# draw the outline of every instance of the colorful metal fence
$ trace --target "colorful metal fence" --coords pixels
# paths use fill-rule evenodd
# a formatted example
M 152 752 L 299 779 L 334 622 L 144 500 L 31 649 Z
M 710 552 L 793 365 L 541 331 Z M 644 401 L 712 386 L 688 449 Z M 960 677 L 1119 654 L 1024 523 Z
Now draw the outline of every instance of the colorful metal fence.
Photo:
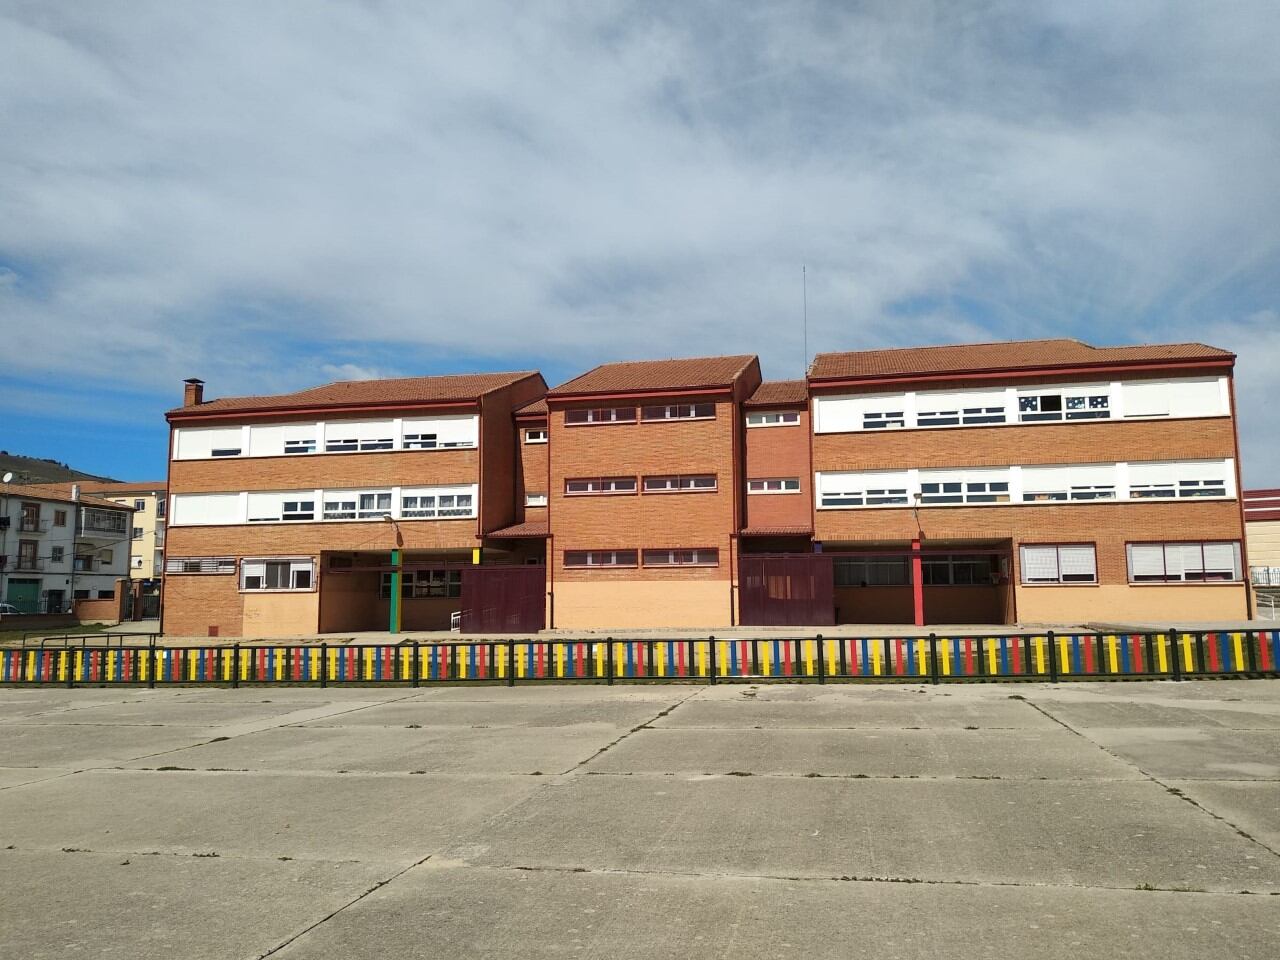
M 989 636 L 857 637 L 553 640 L 338 645 L 57 648 L 24 647 L 0 650 L 0 682 L 15 684 L 111 684 L 372 683 L 496 682 L 682 680 L 710 683 L 740 681 L 908 681 L 919 682 L 1144 678 L 1190 678 L 1280 675 L 1280 630 L 1181 632 L 1173 630 L 1154 633 L 1055 633 Z

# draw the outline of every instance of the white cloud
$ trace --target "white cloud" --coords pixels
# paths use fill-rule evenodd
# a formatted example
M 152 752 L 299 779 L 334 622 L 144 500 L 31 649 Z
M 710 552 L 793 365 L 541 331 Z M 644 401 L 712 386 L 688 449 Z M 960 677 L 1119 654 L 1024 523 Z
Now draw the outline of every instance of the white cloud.
M 1060 334 L 1109 343 L 1162 337 L 1165 331 L 1251 331 L 1240 317 L 1280 308 L 1280 281 L 1272 267 L 1280 240 L 1279 15 L 1266 0 L 1202 6 L 1158 2 L 950 4 L 945 2 L 650 4 L 182 3 L 32 4 L 0 1 L 0 308 L 11 375 L 43 378 L 115 371 L 129 389 L 170 391 L 180 376 L 204 375 L 214 393 L 284 390 L 333 377 L 324 366 L 412 374 L 464 355 L 479 365 L 518 366 L 730 350 L 760 351 L 771 376 L 797 375 L 801 363 L 799 264 L 809 264 L 810 349 Z M 1241 384 L 1260 382 L 1258 351 L 1241 354 Z M 1278 470 L 1249 430 L 1249 457 Z M 49 333 L 76 349 L 49 350 Z

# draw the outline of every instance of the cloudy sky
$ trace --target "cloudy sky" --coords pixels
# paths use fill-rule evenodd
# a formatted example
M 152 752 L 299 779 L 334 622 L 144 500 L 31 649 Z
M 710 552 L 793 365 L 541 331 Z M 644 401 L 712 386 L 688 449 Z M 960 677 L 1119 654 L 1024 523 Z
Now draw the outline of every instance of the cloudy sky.
M 1236 350 L 1247 484 L 1280 486 L 1274 404 L 1280 377 L 1280 7 L 1274 1 L 854 2 L 493 3 L 485 2 L 0 2 L 0 447 L 128 479 L 164 476 L 164 409 L 177 403 L 183 376 L 207 379 L 209 396 L 283 391 L 338 378 L 538 367 L 553 384 L 600 360 L 757 351 L 769 378 L 797 377 L 803 369 L 801 265 L 808 265 L 809 351 L 1069 334 L 1100 344 L 1196 339 Z

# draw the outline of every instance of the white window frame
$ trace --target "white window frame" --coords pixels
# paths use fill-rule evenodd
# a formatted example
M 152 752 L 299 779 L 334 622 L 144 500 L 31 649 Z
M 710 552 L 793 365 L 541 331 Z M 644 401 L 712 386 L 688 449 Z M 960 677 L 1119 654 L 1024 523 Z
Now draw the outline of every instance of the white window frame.
M 524 442 L 527 444 L 544 444 L 548 443 L 548 432 L 547 428 L 526 428 L 524 431 Z
M 718 491 L 718 479 L 716 474 L 682 474 L 678 475 L 650 475 L 642 477 L 641 490 L 644 494 L 695 493 L 713 493 Z
M 751 428 L 766 427 L 795 426 L 800 423 L 800 411 L 766 411 L 755 413 L 747 413 L 745 421 L 746 427 Z
M 641 550 L 641 562 L 644 567 L 666 568 L 671 567 L 719 567 L 719 548 L 707 547 L 698 548 L 646 548 Z
M 752 495 L 796 494 L 801 492 L 799 478 L 759 478 L 747 480 L 747 494 Z
M 1243 583 L 1244 571 L 1242 565 L 1240 540 L 1210 540 L 1206 541 L 1160 541 L 1152 542 L 1132 541 L 1125 545 L 1129 584 L 1172 584 Z M 1148 555 L 1144 561 L 1149 564 L 1155 548 L 1160 548 L 1162 563 L 1162 573 L 1159 579 L 1149 574 L 1135 575 L 1135 554 L 1139 551 Z M 1230 550 L 1232 567 L 1228 571 L 1223 565 L 1221 555 L 1225 548 Z M 1229 576 L 1210 576 L 1209 548 L 1214 548 L 1215 561 L 1212 568 L 1215 573 L 1225 573 Z M 1198 568 L 1190 566 L 1187 562 L 1195 563 L 1198 552 Z
M 549 498 L 547 493 L 526 493 L 524 503 L 525 507 L 547 507 Z
M 566 410 L 564 416 L 564 425 L 572 427 L 581 426 L 627 424 L 636 424 L 638 420 L 638 412 L 635 405 L 624 405 L 615 407 L 583 408 Z M 570 419 L 571 415 L 576 417 L 584 414 L 584 419 Z M 629 416 L 625 416 L 624 412 L 629 412 Z
M 609 550 L 565 550 L 563 554 L 563 564 L 566 569 L 628 569 L 637 567 L 639 562 L 639 551 L 628 548 Z M 570 556 L 584 558 L 582 563 L 570 563 Z
M 649 423 L 680 420 L 712 420 L 716 418 L 716 404 L 712 402 L 688 402 L 672 404 L 646 405 L 640 408 L 640 421 Z
M 585 477 L 565 478 L 565 497 L 596 496 L 615 496 L 636 495 L 639 491 L 639 484 L 634 476 L 612 476 L 608 477 Z
M 240 565 L 239 591 L 249 593 L 312 592 L 316 589 L 315 560 L 310 557 L 291 557 L 285 558 L 268 557 L 264 558 L 245 558 Z M 278 568 L 285 567 L 285 578 L 286 586 L 266 586 L 269 566 L 279 572 Z M 256 579 L 262 581 L 257 585 L 249 586 L 250 579 Z M 306 584 L 299 586 L 298 581 L 305 575 Z
M 237 560 L 233 557 L 168 557 L 164 563 L 164 574 L 169 575 L 227 575 L 237 573 Z
M 1092 586 L 1098 584 L 1096 545 L 1092 543 L 1051 543 L 1047 544 L 1022 544 L 1019 548 L 1020 581 L 1022 585 L 1059 585 L 1066 586 L 1087 585 Z M 1047 571 L 1037 576 L 1030 575 L 1036 570 Z M 1086 550 L 1088 554 L 1088 563 L 1084 563 Z M 1047 574 L 1052 563 L 1052 575 Z

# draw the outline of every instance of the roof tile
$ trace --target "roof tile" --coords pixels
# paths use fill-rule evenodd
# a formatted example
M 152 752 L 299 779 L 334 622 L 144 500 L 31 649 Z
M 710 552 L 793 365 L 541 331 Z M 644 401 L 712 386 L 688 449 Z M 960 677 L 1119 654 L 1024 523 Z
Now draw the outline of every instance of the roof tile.
M 758 359 L 753 355 L 726 356 L 619 362 L 603 364 L 549 391 L 548 396 L 557 397 L 604 393 L 620 393 L 728 387 Z
M 806 405 L 808 400 L 808 383 L 804 380 L 791 380 L 787 381 L 763 381 L 753 395 L 745 401 L 744 407 L 768 407 L 784 405 Z
M 352 381 L 338 381 L 289 394 L 219 398 L 192 407 L 178 407 L 167 412 L 170 417 L 199 416 L 212 413 L 282 409 L 322 408 L 334 406 L 400 404 L 406 405 L 474 401 L 484 394 L 532 376 L 537 376 L 536 370 L 472 374 Z
M 809 370 L 809 380 L 870 378 L 954 373 L 959 374 L 1006 370 L 1186 360 L 1234 360 L 1234 353 L 1197 343 L 1096 347 L 1074 339 L 1051 339 L 890 349 L 818 354 Z
M 72 497 L 72 485 L 78 485 L 85 490 L 84 485 L 70 482 L 60 482 L 58 483 L 28 484 L 10 484 L 2 488 L 11 497 L 25 497 L 71 503 L 78 503 L 88 506 L 101 507 L 122 510 L 126 509 L 132 511 L 133 507 L 82 493 L 77 500 Z
M 487 538 L 507 539 L 524 537 L 533 538 L 545 537 L 549 535 L 549 525 L 547 520 L 528 521 L 489 532 L 483 535 Z

